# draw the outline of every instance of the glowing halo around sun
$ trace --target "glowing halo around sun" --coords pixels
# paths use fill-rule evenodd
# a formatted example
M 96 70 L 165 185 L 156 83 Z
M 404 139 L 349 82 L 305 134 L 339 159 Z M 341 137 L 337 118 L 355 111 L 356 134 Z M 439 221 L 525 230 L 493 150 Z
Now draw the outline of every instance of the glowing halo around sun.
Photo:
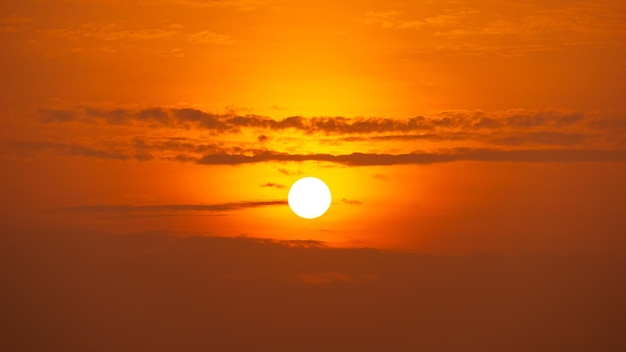
M 313 177 L 305 177 L 296 181 L 291 187 L 288 194 L 288 202 L 289 206 L 294 213 L 300 217 L 307 219 L 314 219 L 320 217 L 327 211 L 331 204 L 331 192 L 327 185 L 320 179 Z

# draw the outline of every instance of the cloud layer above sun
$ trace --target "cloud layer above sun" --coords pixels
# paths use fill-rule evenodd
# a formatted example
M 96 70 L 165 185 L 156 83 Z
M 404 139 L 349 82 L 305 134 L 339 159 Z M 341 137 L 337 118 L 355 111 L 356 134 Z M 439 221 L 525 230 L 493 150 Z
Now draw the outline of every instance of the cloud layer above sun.
M 268 162 L 291 162 L 314 161 L 356 166 L 410 164 L 426 164 L 457 161 L 518 162 L 624 162 L 626 153 L 624 142 L 626 128 L 621 113 L 579 112 L 554 110 L 534 111 L 520 109 L 503 111 L 458 110 L 437 112 L 405 119 L 377 117 L 309 117 L 295 116 L 279 118 L 250 114 L 223 113 L 218 114 L 191 108 L 147 108 L 143 109 L 78 107 L 73 109 L 40 109 L 29 119 L 31 123 L 47 130 L 47 136 L 7 138 L 3 146 L 7 154 L 19 156 L 50 153 L 72 157 L 146 161 L 157 159 L 212 165 L 229 165 Z M 89 136 L 69 136 L 61 138 L 68 127 L 89 130 Z M 13 128 L 20 128 L 17 121 Z

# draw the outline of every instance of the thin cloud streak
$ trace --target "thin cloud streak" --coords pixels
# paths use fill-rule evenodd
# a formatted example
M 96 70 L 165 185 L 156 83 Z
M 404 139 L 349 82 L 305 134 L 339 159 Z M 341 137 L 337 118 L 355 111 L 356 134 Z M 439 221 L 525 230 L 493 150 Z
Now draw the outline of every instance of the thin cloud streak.
M 261 185 L 261 187 L 268 188 L 275 188 L 282 189 L 287 187 L 286 185 L 274 183 L 272 182 L 268 182 L 268 183 Z
M 32 142 L 16 141 L 12 141 L 4 145 L 10 150 L 20 155 L 28 155 L 41 152 L 52 152 L 63 156 L 82 157 L 101 159 L 118 160 L 124 161 L 129 160 L 145 161 L 152 160 L 154 156 L 145 152 L 131 152 L 115 149 L 106 149 L 76 144 L 52 142 L 48 141 L 38 141 Z
M 357 200 L 352 200 L 344 198 L 342 198 L 341 201 L 342 203 L 350 205 L 362 205 L 363 203 L 361 201 Z
M 58 210 L 67 212 L 80 213 L 150 213 L 173 212 L 187 212 L 191 211 L 214 212 L 219 212 L 239 210 L 272 206 L 283 206 L 288 204 L 285 200 L 270 200 L 268 201 L 251 201 L 235 202 L 212 204 L 176 204 L 154 205 L 97 205 L 75 206 L 65 207 Z

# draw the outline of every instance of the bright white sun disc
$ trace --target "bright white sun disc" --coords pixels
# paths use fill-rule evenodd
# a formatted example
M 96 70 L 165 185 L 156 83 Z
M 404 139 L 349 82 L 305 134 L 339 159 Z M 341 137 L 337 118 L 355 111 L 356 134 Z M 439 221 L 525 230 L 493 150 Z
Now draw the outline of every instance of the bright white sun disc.
M 296 181 L 291 187 L 288 194 L 288 203 L 293 212 L 297 215 L 303 218 L 308 219 L 318 218 L 326 212 L 330 206 L 331 202 L 331 192 L 327 185 L 320 179 L 313 177 L 305 177 Z

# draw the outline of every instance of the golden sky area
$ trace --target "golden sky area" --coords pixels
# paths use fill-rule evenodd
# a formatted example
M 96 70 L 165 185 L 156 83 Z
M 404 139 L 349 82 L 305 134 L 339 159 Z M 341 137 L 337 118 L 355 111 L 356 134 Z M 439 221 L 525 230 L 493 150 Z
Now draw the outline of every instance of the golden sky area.
M 253 0 L 5 0 L 0 3 L 0 298 L 5 350 L 88 351 L 205 351 L 219 345 L 223 351 L 362 351 L 623 351 L 625 277 L 626 218 L 626 3 L 622 0 L 333 1 Z M 334 199 L 327 213 L 314 220 L 298 218 L 287 205 L 288 188 L 304 175 L 318 177 L 327 183 Z
M 482 1 L 471 5 L 454 1 L 341 1 L 156 1 L 11 1 L 1 4 L 0 39 L 2 46 L 2 181 L 5 222 L 42 226 L 98 226 L 114 232 L 161 230 L 213 235 L 316 240 L 343 246 L 366 246 L 441 253 L 625 250 L 620 234 L 626 230 L 623 219 L 626 169 L 625 121 L 626 8 L 621 1 Z M 308 222 L 294 217 L 284 203 L 290 184 L 303 175 L 319 176 L 329 184 L 335 201 L 326 216 Z

